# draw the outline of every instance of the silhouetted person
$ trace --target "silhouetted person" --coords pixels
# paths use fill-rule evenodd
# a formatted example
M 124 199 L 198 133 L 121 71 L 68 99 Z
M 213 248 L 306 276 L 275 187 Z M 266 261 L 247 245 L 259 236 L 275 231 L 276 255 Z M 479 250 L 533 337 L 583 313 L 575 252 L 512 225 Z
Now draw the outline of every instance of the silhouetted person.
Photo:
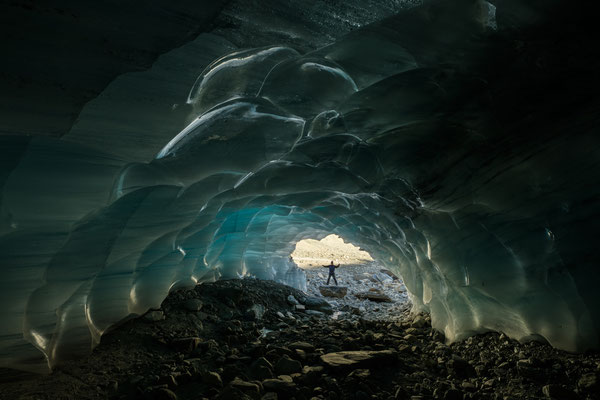
M 323 267 L 329 268 L 329 275 L 327 281 L 327 285 L 329 285 L 330 279 L 333 277 L 334 282 L 337 287 L 337 281 L 335 275 L 335 269 L 339 267 L 341 265 L 339 264 L 336 266 L 332 260 L 330 265 L 324 265 Z

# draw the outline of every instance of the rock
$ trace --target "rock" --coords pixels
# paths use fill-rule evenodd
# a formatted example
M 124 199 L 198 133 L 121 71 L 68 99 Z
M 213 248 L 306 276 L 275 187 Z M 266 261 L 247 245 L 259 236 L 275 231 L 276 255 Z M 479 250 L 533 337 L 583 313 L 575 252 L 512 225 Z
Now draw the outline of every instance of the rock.
M 325 317 L 325 314 L 323 312 L 315 310 L 306 310 L 306 314 L 315 316 L 320 317 Z
M 165 319 L 165 316 L 162 310 L 152 310 L 152 311 L 148 311 L 143 317 L 144 320 L 150 322 L 157 322 Z
M 398 276 L 396 275 L 392 272 L 386 269 L 380 269 L 380 272 L 387 275 L 392 278 L 392 280 L 396 281 L 399 280 Z
M 288 295 L 287 300 L 288 304 L 292 305 L 293 306 L 298 305 L 300 304 L 296 298 L 292 295 Z
M 229 385 L 233 388 L 237 389 L 252 396 L 257 394 L 260 393 L 260 388 L 257 384 L 245 381 L 238 378 L 235 378 L 234 380 L 229 383 Z
M 328 366 L 333 368 L 346 367 L 360 367 L 373 365 L 380 366 L 392 362 L 396 360 L 396 352 L 391 350 L 371 351 L 360 350 L 358 351 L 344 351 L 329 353 L 320 356 L 321 361 Z
M 254 398 L 250 396 L 249 396 L 240 390 L 231 386 L 227 386 L 216 398 L 220 400 L 251 400 Z
M 296 385 L 292 382 L 286 380 L 280 379 L 267 379 L 262 381 L 262 385 L 265 391 L 270 391 L 278 393 L 289 393 L 294 389 Z
M 174 392 L 169 389 L 165 388 L 160 388 L 158 389 L 153 391 L 152 393 L 155 400 L 177 400 L 177 396 Z
M 426 319 L 421 315 L 417 315 L 413 320 L 411 324 L 412 327 L 417 328 L 422 328 L 426 326 L 427 326 L 428 323 Z
M 261 380 L 273 378 L 273 366 L 265 357 L 259 357 L 255 362 L 251 364 L 249 371 L 252 377 Z
M 159 378 L 158 383 L 161 384 L 165 384 L 170 388 L 174 388 L 178 386 L 178 385 L 177 381 L 173 375 L 167 375 Z
M 306 310 L 306 307 L 305 306 L 301 304 L 298 304 L 294 306 L 295 310 L 298 311 L 302 311 Z
M 369 369 L 355 369 L 357 370 L 353 370 L 350 374 L 348 374 L 347 378 L 354 378 L 360 380 L 368 379 L 370 377 L 371 373 Z
M 181 352 L 191 352 L 196 349 L 201 342 L 201 339 L 198 337 L 187 337 L 185 338 L 176 338 L 171 341 L 171 346 L 177 350 Z
M 463 400 L 463 393 L 457 389 L 448 389 L 445 393 L 443 399 L 446 400 Z
M 447 362 L 446 366 L 449 374 L 457 377 L 462 379 L 470 377 L 475 377 L 476 373 L 474 367 L 470 365 L 467 361 L 457 356 L 453 356 L 453 358 Z
M 265 308 L 263 305 L 259 304 L 254 304 L 246 310 L 245 315 L 246 318 L 252 320 L 259 320 L 263 317 L 265 312 Z
M 409 398 L 409 396 L 405 389 L 400 386 L 398 386 L 395 393 L 394 398 L 394 400 L 404 400 Z
M 598 377 L 596 373 L 588 373 L 581 376 L 579 380 L 577 385 L 581 391 L 595 393 L 599 392 L 600 386 L 598 382 Z
M 324 299 L 317 297 L 307 297 L 304 304 L 307 310 L 314 310 L 322 312 L 328 314 L 333 314 L 333 310 L 331 305 Z
M 543 395 L 548 399 L 558 400 L 562 400 L 577 399 L 578 397 L 574 392 L 559 385 L 555 384 L 551 384 L 543 386 L 542 391 Z
M 223 385 L 221 377 L 217 372 L 208 371 L 204 373 L 203 373 L 201 377 L 203 382 L 208 385 L 216 387 L 222 387 Z
M 278 397 L 277 393 L 273 392 L 266 392 L 261 398 L 261 400 L 278 400 Z
M 394 281 L 392 280 L 394 279 L 390 276 L 386 274 L 380 272 L 373 274 L 373 279 L 381 283 L 386 283 Z
M 202 309 L 203 303 L 201 300 L 195 298 L 193 299 L 189 299 L 182 304 L 184 309 L 185 309 L 192 312 L 200 311 Z
M 360 299 L 366 299 L 375 302 L 393 302 L 393 300 L 388 296 L 380 290 L 375 288 L 371 288 L 370 290 L 366 292 L 362 292 L 355 294 L 356 297 Z
M 535 366 L 535 361 L 531 359 L 521 359 L 523 360 L 518 360 L 516 364 L 518 373 L 522 376 L 533 379 L 544 378 L 545 372 Z
M 319 290 L 322 295 L 326 297 L 341 298 L 345 297 L 348 288 L 347 287 L 339 286 L 319 286 Z
M 288 348 L 293 349 L 299 349 L 304 351 L 308 353 L 314 352 L 315 348 L 312 344 L 298 341 L 299 342 L 293 342 L 288 345 Z
M 284 355 L 284 356 L 280 358 L 274 366 L 276 375 L 289 375 L 295 373 L 300 373 L 302 370 L 302 366 L 300 362 L 296 360 L 291 359 L 288 355 Z

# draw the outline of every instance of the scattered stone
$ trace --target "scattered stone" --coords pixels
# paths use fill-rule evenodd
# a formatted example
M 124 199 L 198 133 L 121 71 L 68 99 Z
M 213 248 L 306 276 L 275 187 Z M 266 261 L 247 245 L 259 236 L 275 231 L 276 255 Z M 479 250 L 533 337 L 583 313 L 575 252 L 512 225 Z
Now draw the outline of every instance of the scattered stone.
M 387 275 L 392 278 L 392 280 L 396 281 L 399 280 L 399 277 L 392 272 L 386 269 L 380 269 L 380 272 Z
M 261 380 L 273 378 L 273 366 L 268 360 L 263 357 L 260 357 L 251 365 L 249 371 L 252 377 Z
M 251 320 L 259 320 L 263 318 L 265 312 L 265 308 L 263 305 L 259 304 L 254 304 L 246 310 L 245 317 Z
M 167 388 L 159 388 L 151 392 L 154 400 L 177 400 L 177 396 L 174 392 Z
M 551 384 L 543 386 L 542 391 L 543 395 L 548 399 L 557 400 L 564 400 L 577 399 L 578 397 L 574 392 L 559 385 L 555 384 Z
M 163 311 L 159 310 L 151 310 L 153 311 L 148 311 L 143 317 L 144 320 L 150 322 L 156 322 L 164 320 L 165 318 Z
M 291 349 L 299 349 L 304 351 L 310 353 L 315 351 L 315 347 L 312 344 L 298 341 L 299 342 L 292 342 L 287 346 Z
M 256 395 L 260 393 L 260 389 L 258 385 L 254 383 L 248 382 L 237 378 L 235 379 L 229 383 L 230 386 L 243 392 L 252 395 Z
M 298 305 L 300 304 L 296 298 L 292 295 L 288 295 L 287 300 L 288 304 L 292 305 L 293 306 Z
M 220 375 L 216 372 L 210 371 L 208 371 L 203 374 L 202 375 L 202 381 L 208 385 L 216 387 L 222 387 L 223 383 Z
M 420 315 L 417 315 L 413 320 L 411 324 L 412 327 L 419 329 L 424 327 L 428 325 L 428 321 L 427 320 L 424 316 Z
M 447 363 L 446 366 L 449 374 L 461 379 L 463 379 L 476 376 L 476 373 L 474 367 L 470 365 L 467 361 L 457 356 L 453 356 Z
M 375 288 L 371 288 L 370 290 L 366 292 L 356 293 L 355 296 L 360 299 L 364 299 L 369 300 L 375 302 L 385 302 L 390 303 L 394 301 L 388 296 L 380 290 Z
M 589 373 L 582 375 L 578 382 L 578 386 L 581 391 L 588 393 L 596 393 L 600 392 L 600 386 L 598 380 L 598 375 L 595 373 Z
M 325 354 L 320 356 L 323 363 L 332 368 L 353 366 L 351 367 L 365 366 L 378 363 L 381 366 L 387 363 L 388 364 L 396 359 L 396 354 L 393 350 L 371 351 L 366 351 L 363 350 L 359 351 L 344 351 Z
M 351 372 L 347 377 L 350 378 L 355 378 L 361 380 L 368 379 L 371 375 L 371 373 L 369 369 L 356 369 Z
M 262 385 L 265 390 L 275 392 L 279 394 L 289 392 L 294 389 L 296 385 L 292 382 L 286 380 L 280 379 L 267 379 L 262 381 Z
M 333 314 L 333 310 L 331 304 L 324 299 L 316 297 L 307 297 L 304 304 L 307 310 L 314 310 L 322 312 L 328 314 Z
M 345 297 L 347 293 L 348 288 L 347 287 L 339 286 L 319 286 L 319 290 L 322 295 L 326 297 L 341 298 Z
M 288 375 L 296 373 L 300 373 L 302 370 L 302 366 L 300 362 L 296 360 L 291 359 L 288 355 L 283 355 L 277 362 L 274 366 L 276 375 Z
M 325 313 L 321 312 L 322 311 L 312 310 L 305 310 L 306 314 L 318 317 L 325 317 Z
M 181 352 L 191 352 L 196 349 L 201 342 L 201 339 L 198 337 L 187 337 L 183 338 L 176 338 L 171 341 L 171 346 Z
M 445 393 L 443 399 L 446 400 L 463 400 L 464 395 L 463 394 L 460 390 L 456 389 L 448 389 Z
M 158 383 L 167 385 L 170 388 L 174 388 L 178 386 L 178 384 L 176 378 L 171 374 L 172 375 L 167 375 L 159 378 Z
M 304 311 L 306 310 L 306 306 L 301 304 L 298 304 L 294 306 L 295 310 L 298 311 Z
M 306 297 L 294 289 L 276 284 L 252 279 L 210 283 L 195 288 L 192 296 L 184 291 L 175 291 L 162 303 L 160 312 L 170 316 L 164 323 L 148 324 L 146 318 L 129 320 L 109 333 L 88 360 L 66 365 L 64 371 L 86 377 L 86 392 L 91 387 L 98 391 L 97 398 L 129 398 L 137 391 L 142 398 L 189 398 L 192 392 L 199 399 L 244 400 L 307 399 L 370 400 L 375 399 L 472 399 L 514 400 L 531 398 L 562 399 L 600 399 L 597 392 L 600 357 L 597 353 L 568 354 L 539 343 L 522 344 L 497 333 L 488 333 L 448 345 L 430 328 L 428 315 L 410 315 L 408 310 L 400 312 L 397 319 L 380 320 L 371 319 L 375 305 L 384 309 L 395 305 L 360 303 L 352 296 L 326 302 L 321 298 L 305 301 Z M 291 295 L 306 303 L 336 310 L 331 318 L 311 319 L 311 313 L 325 317 L 321 310 L 309 309 L 309 314 L 297 313 L 295 321 L 289 318 L 290 305 L 287 299 Z M 223 297 L 223 287 L 234 285 L 239 288 L 243 282 L 244 297 L 237 303 Z M 49 391 L 47 398 L 62 398 L 67 391 L 74 398 L 86 397 L 69 379 L 69 390 Z M 257 303 L 267 310 L 261 319 L 247 319 L 243 313 Z M 193 296 L 204 303 L 200 311 L 187 312 L 182 305 Z M 352 314 L 353 304 L 365 304 L 367 310 L 361 319 Z M 202 342 L 196 335 L 198 320 L 203 320 Z M 43 390 L 32 380 L 31 385 L 41 393 L 51 389 L 52 385 L 44 385 Z M 228 320 L 222 318 L 223 310 L 229 310 L 232 318 Z M 132 378 L 127 378 L 125 371 L 132 371 Z M 9 381 L 4 381 L 2 396 Z M 28 398 L 18 395 L 6 398 Z
M 202 308 L 203 304 L 201 300 L 194 298 L 193 299 L 189 299 L 183 303 L 183 308 L 189 311 L 193 312 L 200 311 Z

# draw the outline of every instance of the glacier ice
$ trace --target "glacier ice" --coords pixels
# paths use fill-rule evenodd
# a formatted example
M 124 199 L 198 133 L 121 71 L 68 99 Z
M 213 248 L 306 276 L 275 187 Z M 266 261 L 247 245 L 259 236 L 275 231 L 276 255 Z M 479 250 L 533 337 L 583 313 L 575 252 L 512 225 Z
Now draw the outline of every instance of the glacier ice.
M 415 309 L 431 312 L 433 326 L 453 341 L 485 330 L 497 330 L 519 339 L 539 338 L 572 352 L 599 347 L 600 308 L 596 253 L 593 242 L 598 230 L 598 166 L 600 143 L 587 116 L 575 127 L 569 118 L 554 118 L 542 109 L 514 110 L 519 95 L 509 91 L 497 57 L 521 59 L 501 46 L 506 44 L 490 19 L 492 6 L 484 1 L 430 2 L 387 19 L 357 29 L 333 43 L 305 54 L 281 44 L 241 50 L 213 35 L 201 35 L 198 40 L 214 43 L 214 60 L 189 87 L 177 82 L 187 103 L 168 115 L 148 115 L 134 102 L 122 102 L 111 109 L 110 92 L 137 90 L 160 93 L 173 90 L 146 71 L 124 77 L 97 103 L 89 103 L 70 133 L 61 139 L 0 135 L 0 232 L 1 284 L 0 365 L 42 371 L 89 351 L 112 324 L 160 305 L 169 291 L 219 279 L 249 277 L 272 279 L 303 289 L 306 284 L 304 273 L 288 260 L 298 240 L 336 234 L 368 251 L 374 258 L 403 277 Z M 194 52 L 182 47 L 156 65 L 158 77 L 169 73 L 169 63 L 193 58 Z M 498 31 L 507 19 L 505 11 L 497 4 Z M 178 134 L 165 137 L 171 124 L 180 127 Z M 124 130 L 132 134 L 128 139 L 119 136 Z

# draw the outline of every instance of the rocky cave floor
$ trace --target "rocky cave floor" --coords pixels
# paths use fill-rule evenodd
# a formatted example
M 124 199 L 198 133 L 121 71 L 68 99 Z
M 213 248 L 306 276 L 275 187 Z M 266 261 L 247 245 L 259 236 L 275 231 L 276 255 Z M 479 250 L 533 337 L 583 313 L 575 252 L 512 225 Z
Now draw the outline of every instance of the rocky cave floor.
M 600 357 L 598 353 L 570 354 L 536 342 L 522 344 L 496 332 L 479 335 L 447 346 L 441 334 L 432 330 L 427 315 L 411 316 L 406 309 L 393 319 L 368 319 L 351 312 L 336 314 L 334 308 L 322 299 L 270 281 L 245 279 L 221 281 L 171 293 L 158 310 L 151 311 L 141 318 L 129 320 L 103 336 L 101 343 L 88 358 L 63 364 L 49 376 L 36 376 L 4 370 L 0 373 L 0 398 L 5 399 L 252 399 L 487 399 L 598 398 L 598 379 Z

